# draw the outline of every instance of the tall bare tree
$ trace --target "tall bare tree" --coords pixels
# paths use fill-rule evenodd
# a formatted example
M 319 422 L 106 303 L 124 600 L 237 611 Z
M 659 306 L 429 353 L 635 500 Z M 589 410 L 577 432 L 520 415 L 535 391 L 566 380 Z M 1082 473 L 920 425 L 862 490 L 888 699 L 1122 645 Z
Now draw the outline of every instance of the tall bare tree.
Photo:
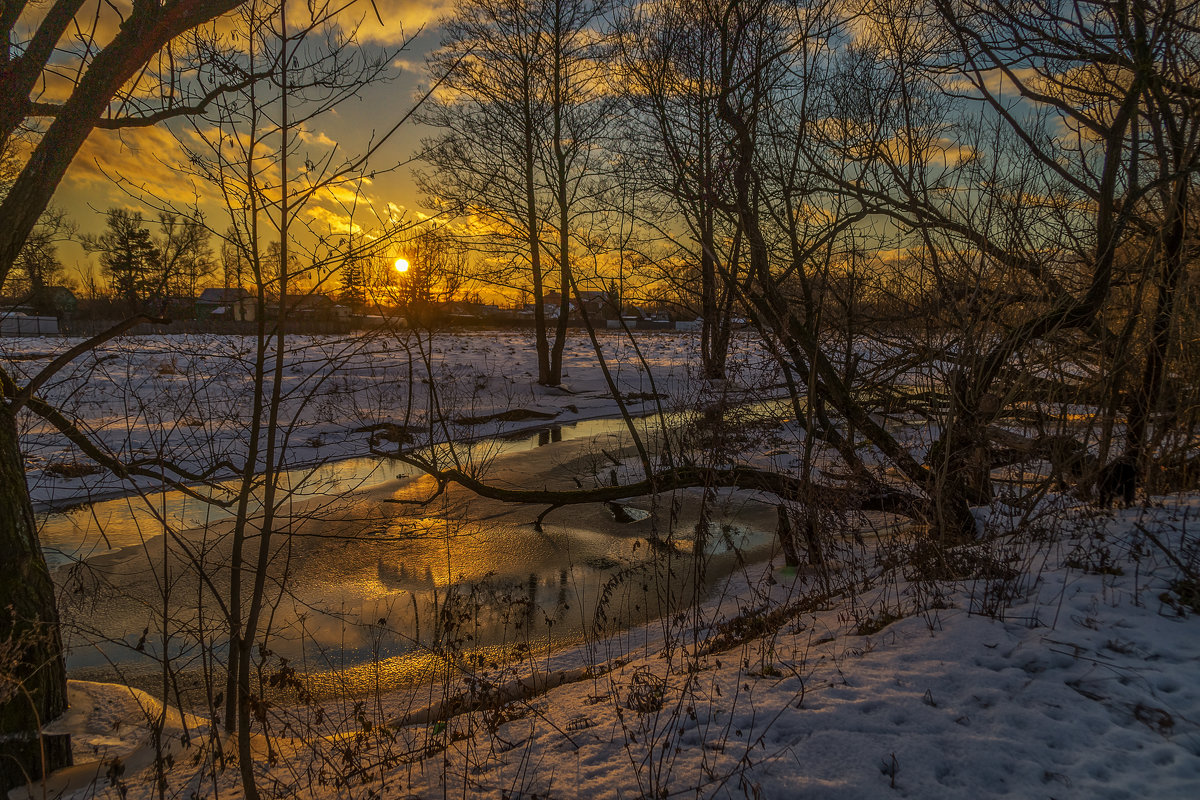
M 487 229 L 487 237 L 495 248 L 525 262 L 533 304 L 540 384 L 561 384 L 571 285 L 572 248 L 581 218 L 592 209 L 600 139 L 609 98 L 602 83 L 604 47 L 599 28 L 608 3 L 592 0 L 469 0 L 442 24 L 445 32 L 441 46 L 428 60 L 430 74 L 446 76 L 438 95 L 422 115 L 423 121 L 444 131 L 423 143 L 421 157 L 430 167 L 420 182 L 436 205 L 468 216 Z M 552 268 L 561 300 L 551 336 L 545 301 Z
M 0 152 L 12 175 L 0 200 L 0 285 L 5 284 L 24 246 L 79 149 L 95 129 L 147 126 L 197 109 L 227 88 L 180 79 L 181 53 L 163 53 L 165 47 L 182 34 L 236 7 L 241 0 L 169 0 L 135 3 L 122 13 L 99 2 L 93 14 L 82 0 L 56 0 L 39 8 L 21 0 L 8 0 L 0 8 Z M 0 549 L 9 556 L 0 588 L 0 639 L 17 643 L 13 675 L 20 688 L 4 695 L 0 708 L 0 788 L 7 789 L 43 771 L 38 733 L 41 723 L 57 717 L 66 708 L 65 675 L 51 580 L 39 547 L 17 434 L 16 415 L 24 407 L 39 413 L 70 436 L 76 433 L 69 421 L 36 399 L 37 388 L 55 371 L 90 348 L 85 342 L 54 361 L 43 374 L 21 387 L 7 373 L 0 373 Z M 54 768 L 70 756 L 60 749 L 45 766 Z M 112 15 L 119 15 L 120 28 L 108 26 Z M 23 25 L 32 23 L 30 36 L 22 38 Z M 124 473 L 122 464 L 109 464 Z
M 620 42 L 632 123 L 625 149 L 640 178 L 637 184 L 648 192 L 668 197 L 687 233 L 674 231 L 672 221 L 653 220 L 659 234 L 682 243 L 682 257 L 698 265 L 699 277 L 697 312 L 701 319 L 701 360 L 707 377 L 723 378 L 730 339 L 742 239 L 717 202 L 728 184 L 724 144 L 730 134 L 717 117 L 720 39 L 715 6 L 683 0 L 676 2 L 631 5 L 622 16 Z M 667 259 L 668 281 L 686 288 L 687 269 L 680 275 L 680 257 Z
M 546 100 L 541 89 L 546 31 L 535 6 L 525 0 L 471 0 L 458 6 L 453 17 L 444 20 L 441 46 L 428 58 L 429 73 L 447 76 L 441 88 L 420 115 L 421 121 L 444 130 L 440 135 L 423 142 L 421 155 L 430 170 L 419 178 L 421 187 L 435 199 L 482 221 L 499 251 L 524 263 L 532 291 L 539 383 L 554 383 L 546 313 L 542 243 L 549 204 L 538 177 L 538 156 L 545 139 Z

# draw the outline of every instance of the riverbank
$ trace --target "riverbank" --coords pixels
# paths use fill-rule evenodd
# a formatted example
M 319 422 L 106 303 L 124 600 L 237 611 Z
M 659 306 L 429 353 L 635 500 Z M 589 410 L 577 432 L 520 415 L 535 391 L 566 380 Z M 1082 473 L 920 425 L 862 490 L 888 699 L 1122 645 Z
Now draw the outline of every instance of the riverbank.
M 494 670 L 483 664 L 462 670 L 458 686 L 477 702 L 470 713 L 448 714 L 456 689 L 379 693 L 364 705 L 350 701 L 271 708 L 274 761 L 258 765 L 259 776 L 291 796 L 322 798 L 372 796 L 424 797 L 467 794 L 473 797 L 689 795 L 842 798 L 877 797 L 1191 797 L 1200 780 L 1200 688 L 1193 679 L 1200 646 L 1185 577 L 1167 552 L 1195 556 L 1200 497 L 1157 498 L 1153 507 L 1100 515 L 1066 507 L 1045 517 L 1039 530 L 1001 531 L 973 549 L 972 567 L 954 578 L 853 562 L 846 550 L 841 566 L 857 588 L 791 573 L 776 562 L 736 569 L 723 589 L 690 612 Z M 71 691 L 98 711 L 73 723 L 79 757 L 121 757 L 132 766 L 154 762 L 145 717 L 158 713 L 154 701 L 126 702 L 126 688 L 76 684 Z M 170 792 L 192 787 L 203 795 L 238 796 L 235 770 L 213 770 L 197 745 L 207 722 L 188 720 L 192 746 L 179 746 L 166 775 Z M 119 780 L 129 797 L 150 797 L 154 784 L 131 767 Z M 105 784 L 103 765 L 87 769 Z
M 484 499 L 453 485 L 436 497 L 435 481 L 425 476 L 382 477 L 367 485 L 334 486 L 296 500 L 279 520 L 267 570 L 271 657 L 263 666 L 273 670 L 285 662 L 305 679 L 305 691 L 317 696 L 426 684 L 458 656 L 508 663 L 535 652 L 543 655 L 603 630 L 619 630 L 678 610 L 703 597 L 740 563 L 767 558 L 773 545 L 774 506 L 734 492 L 705 511 L 712 535 L 699 562 L 692 551 L 701 489 L 630 502 L 618 508 L 595 503 L 558 511 L 532 525 L 541 510 Z M 162 532 L 163 503 L 147 503 L 148 514 L 116 527 L 105 503 L 91 506 L 85 519 L 109 519 L 101 551 L 57 568 L 71 675 L 91 680 L 118 681 L 151 690 L 162 685 L 162 654 L 170 654 L 172 691 L 194 709 L 221 690 L 208 679 L 224 652 L 213 647 L 226 636 L 219 605 L 229 594 L 233 522 L 224 518 Z M 484 468 L 494 485 L 572 488 L 634 452 L 619 419 L 582 424 L 554 440 L 517 447 L 498 439 L 459 454 L 464 466 Z M 449 607 L 469 622 L 466 644 L 446 619 Z M 69 535 L 48 530 L 51 543 Z
M 366 455 L 373 444 L 387 446 L 508 435 L 532 425 L 558 425 L 619 415 L 619 409 L 599 367 L 591 342 L 581 334 L 569 336 L 564 354 L 564 384 L 560 387 L 539 387 L 532 336 L 523 330 L 426 334 L 402 331 L 361 337 L 295 336 L 285 355 L 282 419 L 288 420 L 284 462 L 296 468 Z M 184 334 L 114 339 L 77 360 L 41 390 L 46 399 L 87 430 L 100 447 L 127 462 L 163 462 L 192 475 L 216 469 L 215 477 L 233 475 L 222 464 L 244 460 L 253 386 L 252 341 L 248 337 Z M 731 347 L 729 380 L 714 382 L 701 379 L 693 333 L 664 333 L 640 343 L 640 359 L 624 334 L 604 333 L 599 338 L 613 377 L 628 408 L 635 416 L 655 412 L 661 402 L 668 407 L 698 407 L 727 398 L 739 403 L 777 383 L 776 369 L 749 337 L 736 340 Z M 99 467 L 44 421 L 27 415 L 20 430 L 31 497 L 43 510 L 108 498 L 136 489 L 154 491 L 159 483 L 149 475 L 122 481 Z M 18 379 L 28 379 L 78 341 L 59 338 L 31 338 L 0 341 L 0 358 Z M 168 466 L 167 477 L 180 477 Z

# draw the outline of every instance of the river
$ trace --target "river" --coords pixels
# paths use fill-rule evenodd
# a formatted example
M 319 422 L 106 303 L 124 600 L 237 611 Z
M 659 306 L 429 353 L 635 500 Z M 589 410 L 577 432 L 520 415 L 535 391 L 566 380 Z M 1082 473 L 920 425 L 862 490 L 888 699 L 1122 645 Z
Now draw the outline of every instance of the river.
M 722 495 L 701 537 L 703 558 L 694 557 L 700 491 L 624 503 L 624 513 L 597 503 L 557 509 L 538 530 L 531 522 L 542 509 L 487 500 L 453 486 L 430 504 L 413 503 L 434 494 L 433 480 L 390 458 L 365 457 L 291 471 L 283 483 L 293 490 L 269 556 L 263 666 L 272 671 L 284 663 L 309 676 L 317 690 L 365 684 L 394 686 L 417 683 L 451 662 L 474 659 L 498 662 L 605 635 L 686 608 L 741 564 L 765 557 L 771 546 L 774 508 L 734 495 Z M 62 591 L 69 671 L 77 677 L 144 683 L 160 672 L 162 654 L 170 654 L 173 670 L 194 685 L 222 656 L 227 635 L 219 603 L 228 602 L 232 513 L 173 491 L 138 497 L 115 498 L 41 516 L 41 539 Z M 608 470 L 631 450 L 623 421 L 606 419 L 545 428 L 514 437 L 480 439 L 457 451 L 462 463 L 487 469 L 488 481 L 504 486 L 566 488 Z

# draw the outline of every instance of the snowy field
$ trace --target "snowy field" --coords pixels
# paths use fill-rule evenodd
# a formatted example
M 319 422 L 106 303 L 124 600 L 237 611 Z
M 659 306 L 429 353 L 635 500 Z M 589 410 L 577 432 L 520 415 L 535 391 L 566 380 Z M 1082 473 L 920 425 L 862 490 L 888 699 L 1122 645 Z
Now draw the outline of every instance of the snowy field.
M 1051 494 L 1023 523 L 1004 515 L 1005 505 L 977 510 L 984 538 L 947 561 L 922 560 L 902 531 L 845 528 L 825 570 L 784 568 L 780 559 L 742 564 L 700 605 L 625 630 L 583 634 L 569 647 L 534 647 L 517 660 L 452 662 L 443 680 L 418 689 L 365 691 L 361 666 L 352 693 L 304 703 L 293 697 L 263 710 L 268 735 L 255 740 L 257 784 L 271 797 L 516 797 L 1019 798 L 1191 798 L 1200 795 L 1200 580 L 1200 496 L 1154 498 L 1147 508 L 1100 514 Z M 413 442 L 502 435 L 516 430 L 614 416 L 618 407 L 584 335 L 569 340 L 563 389 L 536 387 L 532 341 L 522 332 L 489 332 L 420 338 L 412 334 L 362 339 L 296 337 L 284 365 L 288 466 L 348 458 L 397 443 L 380 432 L 405 432 Z M 225 475 L 244 460 L 254 374 L 250 341 L 239 337 L 165 336 L 118 340 L 81 359 L 42 391 L 117 456 Z M 72 732 L 77 766 L 50 779 L 31 796 L 136 797 L 161 797 L 241 797 L 236 766 L 213 770 L 216 734 L 209 721 L 122 685 L 73 681 L 70 713 L 53 728 Z M 728 382 L 700 381 L 692 334 L 652 334 L 639 339 L 644 365 L 621 336 L 602 338 L 620 393 L 635 414 L 666 408 L 702 408 L 725 396 L 741 401 L 772 395 L 778 378 L 751 344 L 739 342 Z M 44 423 L 26 416 L 22 433 L 34 501 L 48 505 L 128 491 Z M 72 344 L 61 339 L 5 340 L 0 355 L 28 378 Z M 556 511 L 562 524 L 582 524 L 583 510 Z M 907 445 L 918 453 L 931 432 L 913 431 Z
M 1194 610 L 1180 600 L 1188 590 L 1168 549 L 1196 569 L 1200 497 L 1166 498 L 1152 507 L 1099 516 L 1063 511 L 1047 517 L 1041 534 L 996 537 L 978 547 L 976 576 L 943 581 L 869 565 L 845 566 L 867 580 L 855 591 L 821 590 L 815 578 L 767 564 L 748 568 L 697 612 L 557 653 L 534 669 L 479 674 L 473 698 L 485 700 L 483 710 L 449 716 L 445 699 L 416 692 L 373 697 L 362 705 L 279 707 L 271 713 L 273 763 L 259 763 L 260 784 L 297 797 L 653 797 L 880 798 L 1192 798 L 1200 787 L 1200 635 Z M 152 797 L 154 750 L 146 722 L 160 715 L 158 701 L 116 685 L 73 683 L 73 712 L 56 727 L 73 731 L 78 766 L 51 781 L 51 795 Z M 195 765 L 208 722 L 172 712 L 166 718 L 166 748 L 172 755 L 165 796 L 241 796 L 232 769 L 214 776 Z M 764 636 L 751 621 L 769 597 L 783 612 Z M 125 765 L 116 788 L 110 787 L 103 759 L 117 757 Z
M 367 454 L 372 430 L 390 424 L 409 430 L 417 441 L 499 435 L 524 428 L 618 415 L 618 410 L 586 334 L 573 331 L 564 353 L 564 388 L 539 387 L 532 333 L 516 331 L 424 335 L 405 331 L 357 337 L 290 337 L 283 373 L 286 465 L 297 466 Z M 193 474 L 214 470 L 217 478 L 243 463 L 252 407 L 255 368 L 252 338 L 210 335 L 133 336 L 115 340 L 80 357 L 45 386 L 40 394 L 63 410 L 110 453 L 157 469 L 163 460 Z M 701 406 L 723 393 L 760 392 L 776 380 L 759 351 L 747 340 L 734 343 L 729 380 L 716 385 L 699 380 L 696 334 L 662 332 L 639 337 L 642 360 L 623 335 L 600 335 L 612 375 L 633 414 L 653 412 L 655 394 L 667 405 Z M 60 504 L 128 490 L 44 421 L 26 414 L 22 439 L 34 503 Z M 29 379 L 78 340 L 57 338 L 0 339 L 0 356 L 20 378 Z M 153 478 L 134 480 L 142 486 L 154 486 Z M 488 417 L 518 411 L 508 420 Z

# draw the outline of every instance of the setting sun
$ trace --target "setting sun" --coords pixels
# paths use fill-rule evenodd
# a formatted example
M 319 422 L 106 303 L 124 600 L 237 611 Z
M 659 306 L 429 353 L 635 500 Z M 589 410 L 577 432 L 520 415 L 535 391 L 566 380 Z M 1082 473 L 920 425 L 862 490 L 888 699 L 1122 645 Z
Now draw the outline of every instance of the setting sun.
M 394 263 L 394 267 L 396 271 L 402 273 L 406 272 L 409 268 L 409 263 L 406 259 L 402 258 L 398 258 Z

